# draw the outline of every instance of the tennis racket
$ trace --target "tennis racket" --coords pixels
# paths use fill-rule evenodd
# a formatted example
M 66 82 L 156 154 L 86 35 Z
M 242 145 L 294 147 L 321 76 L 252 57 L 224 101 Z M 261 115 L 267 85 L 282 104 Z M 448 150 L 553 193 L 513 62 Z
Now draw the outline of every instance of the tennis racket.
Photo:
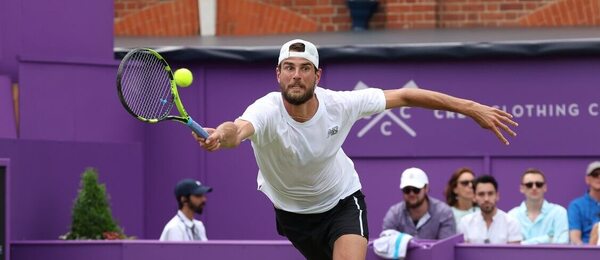
M 163 57 L 154 50 L 146 48 L 136 48 L 127 53 L 119 65 L 117 76 L 117 88 L 119 97 L 121 102 L 127 111 L 136 118 L 144 122 L 151 123 L 156 123 L 167 120 L 172 120 L 183 123 L 190 127 L 194 133 L 201 137 L 208 138 L 208 133 L 188 115 L 183 106 L 180 98 L 171 68 Z M 171 111 L 174 105 L 177 109 L 180 115 L 171 115 Z

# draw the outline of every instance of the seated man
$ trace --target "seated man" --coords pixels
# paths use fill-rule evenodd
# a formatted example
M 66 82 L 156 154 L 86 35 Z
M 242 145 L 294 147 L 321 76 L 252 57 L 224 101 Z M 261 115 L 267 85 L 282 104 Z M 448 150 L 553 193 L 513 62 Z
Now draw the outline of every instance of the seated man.
M 198 181 L 190 179 L 184 179 L 177 184 L 175 188 L 175 197 L 178 203 L 179 209 L 177 213 L 165 226 L 159 240 L 162 241 L 190 241 L 195 240 L 206 241 L 207 239 L 205 228 L 202 222 L 194 219 L 194 213 L 201 214 L 206 202 L 206 193 L 211 192 L 212 188 L 203 185 Z
M 518 243 L 522 240 L 521 229 L 518 221 L 511 216 L 496 207 L 496 204 L 499 199 L 499 194 L 497 190 L 498 184 L 494 177 L 489 175 L 484 175 L 475 179 L 474 185 L 475 193 L 475 199 L 480 208 L 480 212 L 472 213 L 463 217 L 458 226 L 458 232 L 464 234 L 464 239 L 466 243 L 491 244 L 495 244 Z
M 569 205 L 568 210 L 569 230 L 571 243 L 576 245 L 587 244 L 590 238 L 590 233 L 594 224 L 600 221 L 599 215 L 600 211 L 600 161 L 596 161 L 589 164 L 586 171 L 585 181 L 589 188 L 587 192 L 582 196 L 572 201 Z
M 558 243 L 565 244 L 569 242 L 568 233 L 568 225 L 567 212 L 565 208 L 559 205 L 548 202 L 543 198 L 548 186 L 544 174 L 539 170 L 530 168 L 525 171 L 521 178 L 520 192 L 525 195 L 525 199 L 520 206 L 513 208 L 508 214 L 512 216 L 520 222 L 523 239 L 522 244 Z
M 425 172 L 417 168 L 409 168 L 402 173 L 400 187 L 403 193 L 403 201 L 391 206 L 384 218 L 383 223 L 383 230 L 392 229 L 411 235 L 416 238 L 423 239 L 442 239 L 456 234 L 456 227 L 452 211 L 446 204 L 434 198 L 428 196 L 428 178 Z

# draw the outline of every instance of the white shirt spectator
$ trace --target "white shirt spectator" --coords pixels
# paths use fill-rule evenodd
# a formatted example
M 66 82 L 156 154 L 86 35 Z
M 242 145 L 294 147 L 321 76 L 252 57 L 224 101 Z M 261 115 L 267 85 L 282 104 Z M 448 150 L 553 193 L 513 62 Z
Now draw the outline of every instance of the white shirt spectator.
M 187 218 L 181 210 L 179 210 L 176 216 L 173 217 L 165 226 L 159 240 L 162 241 L 193 241 L 191 240 L 207 241 L 207 238 L 205 228 L 202 222 L 198 220 L 193 219 L 191 220 Z
M 505 244 L 509 242 L 517 242 L 522 240 L 521 228 L 519 222 L 511 216 L 510 216 L 505 212 L 499 209 L 496 209 L 496 213 L 492 219 L 492 223 L 488 229 L 484 220 L 481 212 L 472 213 L 463 217 L 460 222 L 458 228 L 458 232 L 464 234 L 465 242 L 476 244 Z

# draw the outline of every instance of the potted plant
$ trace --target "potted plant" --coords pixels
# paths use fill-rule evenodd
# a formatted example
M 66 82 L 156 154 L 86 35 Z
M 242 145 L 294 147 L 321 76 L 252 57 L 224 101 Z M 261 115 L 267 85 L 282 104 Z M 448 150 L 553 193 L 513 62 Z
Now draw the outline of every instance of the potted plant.
M 79 191 L 72 210 L 72 223 L 69 232 L 60 238 L 69 240 L 92 239 L 122 239 L 127 238 L 126 236 L 113 218 L 107 196 L 105 184 L 98 183 L 98 174 L 96 169 L 92 168 L 87 168 L 82 175 Z

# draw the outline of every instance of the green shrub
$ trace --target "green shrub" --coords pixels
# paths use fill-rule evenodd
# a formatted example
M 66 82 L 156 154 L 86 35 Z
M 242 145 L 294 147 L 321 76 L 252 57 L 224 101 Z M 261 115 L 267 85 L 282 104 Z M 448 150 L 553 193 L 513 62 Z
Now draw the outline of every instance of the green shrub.
M 72 240 L 81 239 L 122 239 L 126 237 L 121 229 L 113 218 L 107 196 L 105 184 L 98 183 L 98 174 L 95 168 L 87 168 L 82 175 L 79 191 L 72 210 L 72 222 L 70 232 L 61 238 Z

